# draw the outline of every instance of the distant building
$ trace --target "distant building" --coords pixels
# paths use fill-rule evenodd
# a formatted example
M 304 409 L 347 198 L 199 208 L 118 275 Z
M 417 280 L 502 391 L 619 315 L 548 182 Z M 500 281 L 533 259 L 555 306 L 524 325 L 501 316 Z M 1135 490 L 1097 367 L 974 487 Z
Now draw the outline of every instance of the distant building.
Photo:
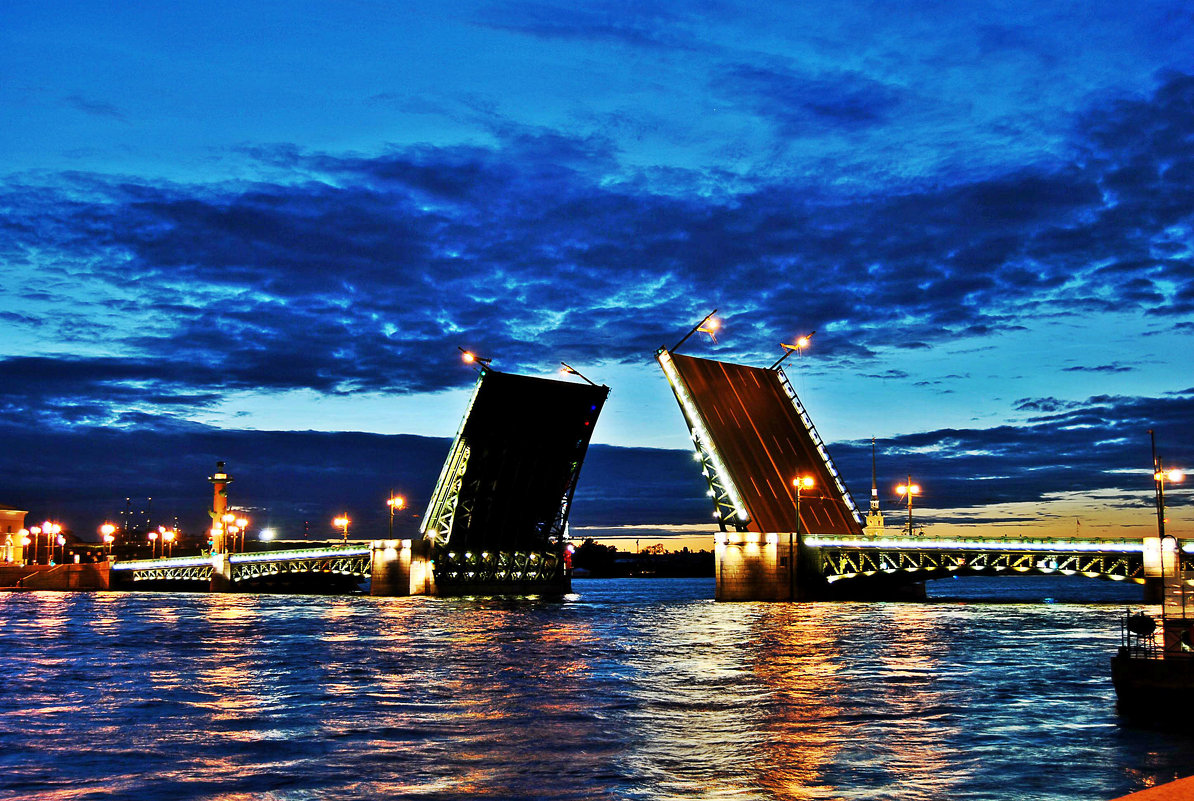
M 0 504 L 0 562 L 11 562 L 24 563 L 24 551 L 20 541 L 20 533 L 25 527 L 24 522 L 28 511 Z

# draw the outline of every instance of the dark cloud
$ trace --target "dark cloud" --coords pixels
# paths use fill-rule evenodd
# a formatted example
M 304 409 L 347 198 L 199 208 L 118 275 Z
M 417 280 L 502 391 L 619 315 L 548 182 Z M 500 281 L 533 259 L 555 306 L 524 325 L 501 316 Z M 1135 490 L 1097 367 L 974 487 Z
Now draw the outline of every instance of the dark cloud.
M 1053 412 L 1068 408 L 1072 408 L 1076 405 L 1072 402 L 1064 401 L 1051 397 L 1046 398 L 1024 398 L 1016 400 L 1013 405 L 1013 408 L 1019 411 L 1046 412 Z
M 849 72 L 813 74 L 797 72 L 778 65 L 768 67 L 755 64 L 736 64 L 727 68 L 713 82 L 713 91 L 744 106 L 757 116 L 770 121 L 781 135 L 794 137 L 820 135 L 827 123 L 837 129 L 852 130 L 886 123 L 898 108 L 904 93 L 900 88 L 881 83 L 864 75 Z
M 1194 78 L 1168 74 L 1151 97 L 1105 100 L 1082 117 L 1073 134 L 1072 157 L 996 174 L 882 190 L 837 192 L 804 180 L 736 180 L 730 189 L 710 193 L 708 173 L 674 171 L 660 184 L 651 172 L 626 173 L 610 140 L 493 122 L 494 145 L 417 146 L 375 155 L 314 153 L 283 145 L 251 151 L 274 174 L 290 174 L 292 181 L 183 184 L 81 174 L 11 177 L 0 187 L 0 252 L 14 301 L 67 302 L 76 314 L 51 323 L 9 311 L 13 325 L 52 326 L 83 352 L 103 352 L 105 359 L 49 357 L 83 380 L 53 384 L 64 417 L 72 388 L 83 420 L 133 394 L 204 401 L 227 388 L 304 389 L 333 394 L 364 390 L 412 394 L 468 384 L 468 373 L 447 368 L 460 344 L 497 356 L 503 369 L 537 369 L 560 360 L 641 362 L 717 304 L 734 334 L 714 350 L 726 359 L 771 360 L 751 344 L 787 339 L 797 329 L 817 329 L 826 354 L 840 363 L 864 361 L 883 348 L 919 349 L 1020 328 L 1022 319 L 1089 315 L 1093 311 L 1132 311 L 1173 320 L 1194 311 L 1194 269 L 1187 254 L 1194 207 L 1194 157 L 1187 133 L 1194 128 Z M 852 76 L 833 76 L 818 112 L 792 94 L 784 109 L 839 119 L 847 127 L 890 112 L 897 97 Z M 742 71 L 725 76 L 759 103 L 793 76 Z M 8 359 L 2 368 L 11 382 L 33 382 L 54 369 L 38 359 Z
M 558 5 L 536 2 L 508 2 L 495 4 L 478 17 L 480 24 L 546 39 L 579 40 L 637 48 L 679 50 L 699 47 L 689 28 L 692 24 L 724 11 L 719 3 L 707 1 L 696 3 L 674 3 L 653 1 L 630 4 L 593 2 L 580 5 Z
M 1074 366 L 1063 369 L 1067 372 L 1082 372 L 1105 373 L 1120 373 L 1133 371 L 1138 368 L 1117 363 L 1094 366 Z
M 123 112 L 111 103 L 93 100 L 76 95 L 72 95 L 65 98 L 66 104 L 77 110 L 94 117 L 108 118 L 127 123 L 127 117 Z

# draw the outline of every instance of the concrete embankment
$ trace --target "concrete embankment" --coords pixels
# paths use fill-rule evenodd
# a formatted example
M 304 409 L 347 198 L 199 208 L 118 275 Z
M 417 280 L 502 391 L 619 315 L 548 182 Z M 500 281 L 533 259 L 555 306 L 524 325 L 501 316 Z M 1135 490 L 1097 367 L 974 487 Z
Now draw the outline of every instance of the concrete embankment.
M 90 564 L 36 565 L 8 565 L 0 566 L 0 590 L 49 590 L 66 591 L 89 590 L 105 590 L 110 588 L 109 576 L 110 566 L 106 563 Z

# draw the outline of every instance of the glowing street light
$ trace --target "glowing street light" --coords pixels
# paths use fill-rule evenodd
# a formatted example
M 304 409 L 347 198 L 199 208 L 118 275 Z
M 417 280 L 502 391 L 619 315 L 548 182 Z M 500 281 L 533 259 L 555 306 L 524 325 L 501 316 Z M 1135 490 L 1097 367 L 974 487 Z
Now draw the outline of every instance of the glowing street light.
M 240 540 L 240 552 L 244 552 L 245 546 L 245 537 L 250 520 L 245 517 L 237 517 L 233 529 L 233 534 L 239 534 Z
M 708 334 L 716 344 L 716 332 L 721 328 L 721 322 L 714 317 L 718 309 L 714 309 L 692 328 L 671 350 L 674 354 L 691 336 L 699 331 Z
M 172 547 L 177 535 L 176 529 L 166 529 L 162 532 L 163 548 L 164 550 L 168 549 L 166 555 L 172 555 Z
M 118 527 L 109 522 L 100 526 L 99 531 L 101 533 L 106 553 L 110 555 L 113 542 L 115 538 L 114 534 Z
M 1165 470 L 1156 452 L 1154 432 L 1150 428 L 1149 432 L 1152 446 L 1154 473 L 1155 500 L 1158 520 L 1158 536 L 1163 541 L 1165 537 L 1165 527 L 1164 496 L 1165 482 L 1178 483 L 1184 481 L 1185 475 L 1181 469 L 1175 469 Z
M 912 516 L 913 496 L 917 495 L 921 493 L 921 487 L 917 484 L 913 484 L 909 474 L 906 484 L 897 486 L 895 491 L 902 497 L 906 497 L 907 501 L 908 515 L 908 535 L 913 536 L 913 520 Z
M 807 334 L 799 337 L 794 344 L 780 343 L 781 348 L 786 352 L 775 362 L 768 368 L 775 371 L 788 357 L 797 352 L 803 353 L 804 349 L 808 347 L 811 342 L 811 339 L 816 332 L 815 330 Z
M 795 509 L 796 513 L 795 536 L 789 538 L 789 552 L 788 561 L 790 592 L 791 598 L 795 601 L 796 586 L 795 541 L 799 540 L 801 534 L 800 501 L 802 490 L 810 489 L 816 484 L 812 476 L 806 475 L 796 477 L 792 482 L 796 490 L 796 504 Z
M 44 533 L 46 536 L 47 548 L 47 565 L 53 561 L 53 549 L 52 538 L 61 532 L 61 525 L 46 520 L 41 526 L 34 526 L 29 529 L 29 533 L 33 535 L 33 564 L 40 564 L 40 535 Z
M 473 351 L 467 350 L 460 346 L 458 348 L 462 354 L 462 360 L 468 365 L 479 364 L 484 368 L 488 367 L 493 359 L 480 356 Z
M 721 326 L 721 321 L 715 318 L 709 317 L 701 325 L 697 327 L 696 331 L 709 335 L 713 343 L 716 344 L 716 334 Z
M 22 562 L 25 564 L 29 564 L 29 557 L 26 550 L 31 543 L 30 534 L 30 530 L 22 528 L 18 533 L 19 539 L 18 541 L 22 549 Z
M 345 514 L 334 518 L 333 523 L 335 526 L 342 529 L 342 543 L 346 546 L 348 533 L 348 529 L 350 521 L 349 517 Z
M 567 374 L 576 375 L 589 384 L 593 386 L 597 386 L 596 384 L 571 366 L 564 362 L 561 362 L 562 367 L 561 372 Z
M 405 499 L 401 496 L 396 496 L 392 493 L 386 503 L 389 509 L 389 539 L 393 540 L 393 532 L 394 516 L 397 511 L 405 508 Z M 347 527 L 347 519 L 344 526 Z M 345 540 L 347 535 L 345 533 Z
M 151 558 L 157 558 L 157 542 L 159 538 L 159 531 L 150 531 L 147 535 L 151 545 Z
M 62 532 L 62 526 L 54 522 L 47 521 L 43 523 L 42 530 L 47 536 L 47 548 L 49 552 L 48 563 L 53 563 L 54 557 L 54 539 Z
M 65 559 L 65 551 L 64 547 L 66 543 L 66 537 L 60 534 L 56 537 L 56 542 L 59 547 L 59 551 L 63 559 Z

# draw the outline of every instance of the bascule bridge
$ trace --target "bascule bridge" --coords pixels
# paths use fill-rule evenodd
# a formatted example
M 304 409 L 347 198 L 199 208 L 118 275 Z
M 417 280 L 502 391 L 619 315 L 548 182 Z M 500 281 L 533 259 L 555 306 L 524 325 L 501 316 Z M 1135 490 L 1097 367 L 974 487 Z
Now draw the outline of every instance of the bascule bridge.
M 499 372 L 483 365 L 460 427 L 445 461 L 420 529 L 422 537 L 412 548 L 409 587 L 410 593 L 446 594 L 567 592 L 570 588 L 567 524 L 573 495 L 598 416 L 610 390 L 605 386 Z M 400 592 L 404 569 L 399 569 L 393 592 Z
M 881 519 L 873 502 L 867 527 L 814 424 L 779 364 L 763 368 L 687 356 L 662 348 L 655 354 L 687 423 L 720 529 L 715 536 L 716 594 L 717 600 L 783 600 L 828 598 L 915 597 L 923 593 L 923 581 L 957 575 L 1065 574 L 1157 585 L 1163 574 L 1159 539 L 1020 539 L 972 537 L 942 538 L 920 536 L 875 524 Z M 1182 554 L 1183 568 L 1194 571 L 1194 552 Z
M 351 591 L 369 580 L 372 595 L 556 594 L 570 591 L 568 517 L 578 478 L 596 423 L 610 389 L 582 378 L 583 383 L 502 373 L 483 363 L 463 418 L 442 469 L 417 539 L 353 542 L 287 551 L 229 552 L 219 521 L 225 517 L 229 477 L 221 462 L 211 480 L 214 487 L 212 553 L 200 556 L 119 562 L 112 566 L 112 585 L 129 588 L 234 591 L 324 592 Z

